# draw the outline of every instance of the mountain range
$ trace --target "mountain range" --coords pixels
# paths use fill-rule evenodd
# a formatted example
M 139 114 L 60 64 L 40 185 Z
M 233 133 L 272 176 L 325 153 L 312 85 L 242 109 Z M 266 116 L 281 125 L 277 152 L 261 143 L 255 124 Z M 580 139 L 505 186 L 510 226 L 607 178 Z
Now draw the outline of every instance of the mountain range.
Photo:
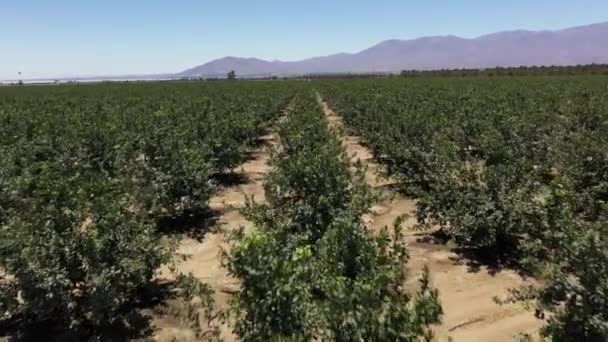
M 268 61 L 255 58 L 225 57 L 197 66 L 176 74 L 180 77 L 213 76 L 224 76 L 233 69 L 238 76 L 263 76 L 274 75 L 281 76 L 328 73 L 347 73 L 398 72 L 402 70 L 420 70 L 552 65 L 570 65 L 600 63 L 608 63 L 608 22 L 551 31 L 529 31 L 523 30 L 499 32 L 470 39 L 453 36 L 440 36 L 426 37 L 410 40 L 387 40 L 357 53 L 340 53 L 327 56 L 309 58 L 297 61 Z

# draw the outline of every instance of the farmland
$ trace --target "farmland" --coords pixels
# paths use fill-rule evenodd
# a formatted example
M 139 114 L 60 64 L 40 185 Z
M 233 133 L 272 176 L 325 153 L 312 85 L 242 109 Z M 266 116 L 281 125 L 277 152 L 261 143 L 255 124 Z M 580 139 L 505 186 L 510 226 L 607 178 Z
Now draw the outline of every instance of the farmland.
M 606 257 L 607 171 L 608 103 L 606 78 L 582 77 L 559 78 L 545 77 L 453 79 L 431 78 L 407 82 L 390 80 L 338 81 L 324 83 L 324 96 L 343 117 L 353 131 L 364 138 L 388 175 L 396 179 L 401 192 L 416 199 L 418 228 L 441 240 L 449 239 L 463 253 L 492 269 L 514 268 L 525 274 L 534 275 L 542 285 L 528 285 L 512 292 L 511 300 L 527 302 L 537 298 L 537 316 L 543 317 L 546 310 L 555 314 L 542 330 L 542 334 L 558 340 L 604 341 L 605 311 L 601 309 L 607 284 L 605 277 Z
M 420 339 L 501 340 L 542 335 L 557 341 L 605 341 L 608 337 L 608 79 L 603 76 L 442 77 L 430 75 L 414 77 L 255 81 L 177 82 L 11 87 L 0 88 L 0 288 L 4 336 L 28 338 L 33 331 L 66 339 L 245 340 L 416 341 Z M 148 328 L 134 325 L 134 317 L 146 317 Z
M 24 321 L 51 322 L 55 326 L 88 331 L 121 323 L 126 317 L 125 308 L 133 304 L 137 292 L 151 281 L 155 271 L 170 260 L 173 242 L 163 236 L 179 228 L 180 219 L 195 217 L 205 210 L 222 174 L 244 161 L 248 151 L 288 95 L 275 85 L 261 84 L 247 85 L 228 91 L 222 86 L 202 86 L 194 84 L 153 84 L 149 85 L 105 85 L 3 89 L 0 101 L 2 159 L 0 189 L 2 230 L 0 240 L 3 268 L 11 279 L 3 283 L 3 305 L 12 316 Z

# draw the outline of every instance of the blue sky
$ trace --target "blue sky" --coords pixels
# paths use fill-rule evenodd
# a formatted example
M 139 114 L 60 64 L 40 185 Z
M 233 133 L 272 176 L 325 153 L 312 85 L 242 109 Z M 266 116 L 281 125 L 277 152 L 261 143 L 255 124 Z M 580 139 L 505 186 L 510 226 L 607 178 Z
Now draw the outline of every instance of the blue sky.
M 265 0 L 174 0 L 170 1 L 142 0 L 0 0 L 0 79 L 15 79 L 19 70 L 27 78 L 84 75 L 106 75 L 175 72 L 225 55 L 252 56 L 268 59 L 294 60 L 307 57 L 342 52 L 354 52 L 390 38 L 408 39 L 421 36 L 454 34 L 464 37 L 472 37 L 497 31 L 516 29 L 556 29 L 599 22 L 608 21 L 608 0 L 512 0 L 508 1 L 474 0 L 408 0 L 392 1 L 324 0 L 291 1 Z

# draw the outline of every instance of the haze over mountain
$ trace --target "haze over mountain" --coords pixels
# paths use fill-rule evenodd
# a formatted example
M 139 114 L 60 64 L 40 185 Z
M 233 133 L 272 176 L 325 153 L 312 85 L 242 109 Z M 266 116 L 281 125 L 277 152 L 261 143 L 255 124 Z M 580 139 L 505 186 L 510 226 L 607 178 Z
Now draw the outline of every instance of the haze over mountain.
M 608 63 L 608 22 L 551 31 L 529 31 L 523 30 L 500 32 L 469 39 L 452 36 L 425 37 L 411 40 L 387 40 L 357 53 L 340 53 L 327 56 L 310 58 L 298 61 L 267 61 L 255 58 L 226 57 L 180 72 L 177 76 L 222 76 L 233 70 L 240 76 L 283 75 L 295 75 L 321 73 L 356 73 L 379 72 L 397 72 L 401 70 L 414 70 L 504 67 L 512 66 L 569 65 L 600 63 Z

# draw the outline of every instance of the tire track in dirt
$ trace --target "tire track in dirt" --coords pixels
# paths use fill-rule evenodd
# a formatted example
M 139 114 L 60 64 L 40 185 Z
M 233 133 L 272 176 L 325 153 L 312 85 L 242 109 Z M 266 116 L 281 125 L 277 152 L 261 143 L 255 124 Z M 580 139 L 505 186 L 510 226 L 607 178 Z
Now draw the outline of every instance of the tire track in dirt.
M 209 208 L 217 214 L 216 229 L 205 234 L 202 240 L 186 237 L 180 240 L 176 253 L 176 260 L 181 255 L 188 255 L 187 259 L 177 261 L 177 273 L 187 274 L 192 273 L 195 277 L 211 286 L 215 292 L 214 298 L 218 308 L 224 310 L 228 308 L 231 295 L 239 290 L 239 282 L 229 275 L 227 269 L 222 266 L 220 257 L 222 249 L 227 248 L 226 236 L 241 227 L 249 229 L 253 226 L 239 211 L 246 205 L 246 198 L 254 198 L 257 203 L 265 200 L 263 185 L 265 175 L 270 169 L 269 161 L 272 149 L 276 149 L 279 142 L 278 135 L 274 130 L 270 129 L 259 140 L 260 145 L 251 152 L 249 160 L 233 170 L 233 176 L 241 181 L 234 185 L 224 187 L 209 200 Z M 161 317 L 155 316 L 151 325 L 156 329 L 152 340 L 165 342 L 174 341 L 196 341 L 192 331 L 179 322 L 176 318 L 165 316 Z M 221 330 L 224 341 L 237 341 L 236 337 L 232 332 L 232 328 L 227 324 L 223 324 Z M 165 267 L 161 270 L 160 279 L 173 280 L 175 276 Z
M 394 180 L 384 177 L 381 169 L 374 159 L 370 149 L 365 146 L 360 138 L 350 134 L 346 131 L 340 116 L 330 108 L 326 102 L 319 95 L 319 101 L 328 119 L 330 125 L 342 139 L 346 152 L 353 162 L 359 161 L 367 167 L 366 180 L 371 187 L 387 195 L 385 200 L 373 206 L 369 217 L 364 218 L 369 229 L 376 231 L 385 226 L 391 226 L 396 218 L 404 214 L 409 216 L 404 222 L 405 236 L 410 256 L 408 267 L 410 275 L 405 286 L 413 288 L 417 285 L 418 276 L 424 265 L 428 265 L 431 271 L 432 284 L 439 289 L 440 297 L 444 312 L 442 323 L 434 328 L 437 341 L 447 341 L 450 337 L 455 341 L 475 341 L 486 342 L 512 341 L 521 334 L 536 335 L 543 322 L 535 318 L 532 312 L 527 310 L 520 304 L 499 305 L 494 302 L 494 297 L 504 298 L 508 293 L 508 289 L 524 284 L 525 280 L 514 271 L 506 270 L 494 273 L 482 266 L 475 272 L 461 262 L 461 258 L 448 247 L 444 245 L 425 242 L 421 242 L 421 238 L 429 234 L 414 229 L 416 205 L 415 201 L 391 190 L 391 186 L 397 184 Z

